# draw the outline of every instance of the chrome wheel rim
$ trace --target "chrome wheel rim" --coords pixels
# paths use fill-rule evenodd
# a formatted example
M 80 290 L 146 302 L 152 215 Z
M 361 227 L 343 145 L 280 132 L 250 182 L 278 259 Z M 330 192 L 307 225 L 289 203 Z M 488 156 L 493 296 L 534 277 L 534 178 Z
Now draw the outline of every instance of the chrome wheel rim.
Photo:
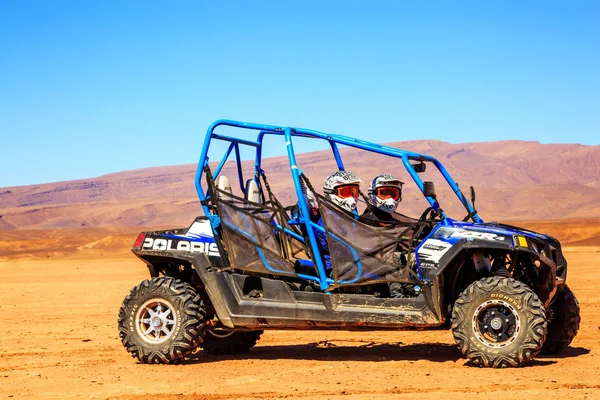
M 147 301 L 141 306 L 136 314 L 136 328 L 137 332 L 144 341 L 153 344 L 159 344 L 168 340 L 176 330 L 177 324 L 175 317 L 175 310 L 171 303 L 163 299 L 152 299 Z
M 219 329 L 207 329 L 207 332 L 211 335 L 217 338 L 226 338 L 230 336 L 234 333 L 234 331 Z
M 515 307 L 509 303 L 502 300 L 494 299 L 482 303 L 476 310 L 473 316 L 472 323 L 473 330 L 477 339 L 485 345 L 492 348 L 501 348 L 506 347 L 513 343 L 517 338 L 521 331 L 520 317 Z

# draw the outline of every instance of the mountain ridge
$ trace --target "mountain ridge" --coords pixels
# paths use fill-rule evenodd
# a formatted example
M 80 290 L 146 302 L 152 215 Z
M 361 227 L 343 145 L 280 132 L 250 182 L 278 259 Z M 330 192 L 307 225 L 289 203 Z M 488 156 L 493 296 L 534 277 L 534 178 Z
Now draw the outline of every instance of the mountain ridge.
M 484 219 L 542 219 L 600 217 L 600 146 L 573 144 L 542 144 L 538 142 L 506 140 L 491 142 L 474 142 L 454 144 L 437 140 L 412 140 L 387 144 L 392 146 L 435 156 L 445 167 L 462 188 L 475 186 L 477 194 L 477 208 Z M 41 184 L 0 188 L 0 230 L 76 227 L 112 227 L 146 225 L 187 225 L 201 210 L 194 187 L 196 164 L 182 164 L 173 166 L 151 167 L 111 173 L 92 178 Z M 347 147 L 340 149 L 346 168 L 358 174 L 366 183 L 361 188 L 366 194 L 367 184 L 378 173 L 394 173 L 407 183 L 404 188 L 404 199 L 398 211 L 418 216 L 426 204 L 399 161 L 353 148 Z M 294 200 L 287 156 L 278 156 L 265 159 L 262 166 L 268 175 L 273 190 L 283 204 L 292 204 Z M 328 150 L 297 154 L 298 163 L 315 187 L 320 187 L 322 180 L 337 167 Z M 422 179 L 435 181 L 443 210 L 452 211 L 452 216 L 463 218 L 464 210 L 449 203 L 454 195 L 439 177 L 433 176 L 430 165 Z M 234 167 L 229 161 L 221 172 L 229 177 L 235 190 L 240 191 Z M 245 160 L 242 165 L 246 178 L 252 175 L 253 160 Z

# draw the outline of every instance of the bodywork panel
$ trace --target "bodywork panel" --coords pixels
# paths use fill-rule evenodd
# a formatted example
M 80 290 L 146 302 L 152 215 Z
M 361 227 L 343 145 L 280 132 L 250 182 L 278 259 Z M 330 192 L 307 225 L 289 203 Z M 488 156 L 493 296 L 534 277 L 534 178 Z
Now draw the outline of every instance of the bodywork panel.
M 383 298 L 362 294 L 311 292 L 294 290 L 283 280 L 276 277 L 239 273 L 228 268 L 226 260 L 221 255 L 226 253 L 214 235 L 208 218 L 198 217 L 190 227 L 171 230 L 145 232 L 144 241 L 132 251 L 148 265 L 151 276 L 158 276 L 161 267 L 186 262 L 193 266 L 195 282 L 202 285 L 221 323 L 228 328 L 245 329 L 399 329 L 410 327 L 433 327 L 445 323 L 443 272 L 456 256 L 466 250 L 475 249 L 500 250 L 527 255 L 540 262 L 539 271 L 540 284 L 537 289 L 538 296 L 545 302 L 549 302 L 566 273 L 566 262 L 560 253 L 560 243 L 551 237 L 499 224 L 471 224 L 447 222 L 436 226 L 415 250 L 415 258 L 424 279 L 427 283 L 417 297 L 403 299 Z M 515 245 L 514 235 L 526 236 L 529 240 L 527 246 Z M 259 296 L 245 289 L 249 280 L 260 289 Z M 557 278 L 557 260 L 561 261 L 560 271 L 563 275 Z
M 502 224 L 494 223 L 478 224 L 459 222 L 448 219 L 444 224 L 438 224 L 429 235 L 416 249 L 417 262 L 423 270 L 430 270 L 430 274 L 439 275 L 454 259 L 457 255 L 465 251 L 478 249 L 490 251 L 499 250 L 518 256 L 526 256 L 536 263 L 538 278 L 538 285 L 535 289 L 536 293 L 544 303 L 548 304 L 551 300 L 558 287 L 562 285 L 566 276 L 567 263 L 562 254 L 562 250 L 558 241 L 550 236 L 538 234 L 524 229 Z M 518 236 L 527 238 L 526 245 L 519 245 Z

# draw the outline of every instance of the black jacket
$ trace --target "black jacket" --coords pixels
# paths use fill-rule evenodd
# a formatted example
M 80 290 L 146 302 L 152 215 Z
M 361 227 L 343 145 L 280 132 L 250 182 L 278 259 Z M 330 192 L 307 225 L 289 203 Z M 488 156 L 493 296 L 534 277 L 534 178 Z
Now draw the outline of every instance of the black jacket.
M 392 214 L 386 212 L 379 209 L 375 207 L 368 207 L 363 214 L 359 216 L 359 221 L 373 226 L 386 226 L 392 223 L 396 223 L 401 222 L 394 218 Z

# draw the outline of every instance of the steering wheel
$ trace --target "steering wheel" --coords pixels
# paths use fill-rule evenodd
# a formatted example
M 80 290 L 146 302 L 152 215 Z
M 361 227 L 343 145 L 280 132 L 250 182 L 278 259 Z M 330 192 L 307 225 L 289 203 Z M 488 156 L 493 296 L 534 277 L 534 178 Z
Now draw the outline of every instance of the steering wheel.
M 422 214 L 415 225 L 413 234 L 417 232 L 419 233 L 418 238 L 417 236 L 413 236 L 409 239 L 412 241 L 411 245 L 413 249 L 417 247 L 419 240 L 425 236 L 431 231 L 432 227 L 431 222 L 438 214 L 432 207 L 428 207 Z
M 432 207 L 428 207 L 422 214 L 419 219 L 418 221 L 420 222 L 424 222 L 432 220 L 438 214 Z

